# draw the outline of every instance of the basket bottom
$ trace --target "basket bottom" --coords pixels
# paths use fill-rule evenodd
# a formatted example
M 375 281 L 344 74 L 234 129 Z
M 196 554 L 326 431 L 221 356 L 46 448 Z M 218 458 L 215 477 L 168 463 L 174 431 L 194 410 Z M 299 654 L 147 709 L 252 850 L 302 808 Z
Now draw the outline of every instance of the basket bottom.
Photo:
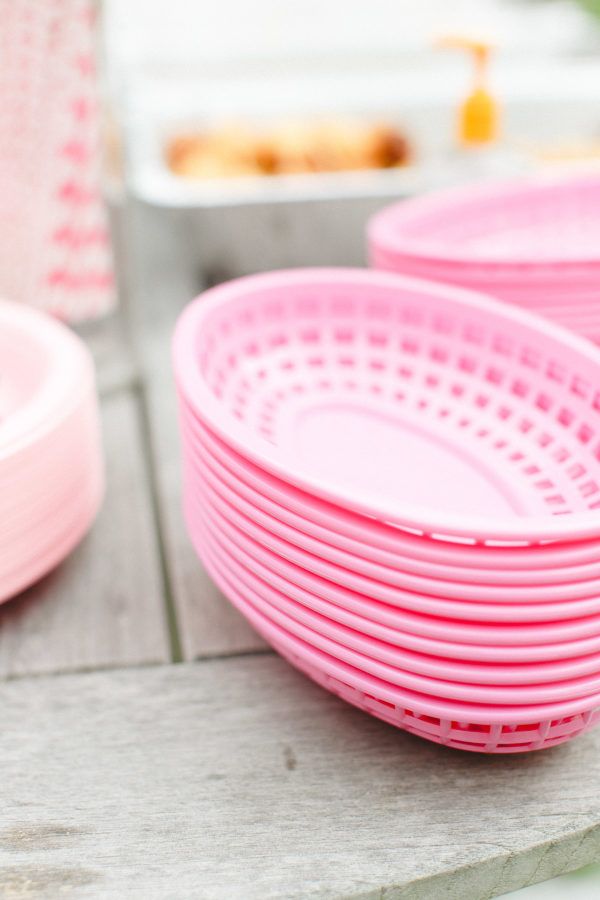
M 600 719 L 600 708 L 562 718 L 518 725 L 504 724 L 485 725 L 445 720 L 417 713 L 407 708 L 401 709 L 387 701 L 357 689 L 339 679 L 327 674 L 276 642 L 270 634 L 268 639 L 273 648 L 292 665 L 322 687 L 354 706 L 392 725 L 424 739 L 457 749 L 483 753 L 518 753 L 549 748 L 561 744 L 594 727 Z
M 567 741 L 593 727 L 600 719 L 600 707 L 592 705 L 574 714 L 554 718 L 522 723 L 503 721 L 493 723 L 451 720 L 424 713 L 404 704 L 400 705 L 378 695 L 378 685 L 376 679 L 369 679 L 374 688 L 368 692 L 354 685 L 351 667 L 329 658 L 326 654 L 292 635 L 271 620 L 240 595 L 221 572 L 204 548 L 197 547 L 203 562 L 214 581 L 232 603 L 275 650 L 296 668 L 325 689 L 358 708 L 394 726 L 430 741 L 457 749 L 483 753 L 517 753 L 548 748 Z M 348 671 L 347 681 L 342 676 Z
M 412 417 L 393 416 L 372 398 L 362 402 L 348 403 L 339 398 L 322 404 L 317 403 L 296 416 L 286 435 L 286 447 L 290 455 L 300 458 L 304 466 L 322 479 L 341 488 L 348 485 L 377 496 L 396 498 L 401 502 L 440 508 L 453 513 L 475 513 L 490 516 L 524 516 L 531 512 L 535 504 L 525 491 L 525 498 L 515 491 L 507 473 L 498 465 L 487 465 L 478 454 L 469 452 L 470 444 L 461 432 L 446 434 L 437 423 L 420 423 L 418 412 Z

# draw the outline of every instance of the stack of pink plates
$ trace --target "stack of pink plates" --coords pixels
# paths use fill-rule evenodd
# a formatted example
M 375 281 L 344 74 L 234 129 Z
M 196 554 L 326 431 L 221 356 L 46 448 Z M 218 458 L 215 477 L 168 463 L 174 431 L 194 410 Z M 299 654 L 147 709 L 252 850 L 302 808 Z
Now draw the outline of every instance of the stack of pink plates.
M 368 228 L 370 259 L 374 267 L 480 290 L 538 313 L 596 342 L 600 342 L 600 176 L 588 173 L 552 181 L 535 179 L 505 184 L 490 184 L 462 187 L 392 205 L 373 217 Z
M 275 273 L 242 279 L 208 291 L 182 313 L 174 339 L 174 362 L 180 399 L 186 521 L 197 552 L 224 593 L 275 648 L 316 681 L 356 705 L 400 727 L 437 742 L 481 752 L 514 752 L 555 745 L 587 729 L 600 718 L 600 350 L 546 321 L 474 293 L 373 271 L 331 269 Z
M 68 329 L 41 313 L 21 305 L 1 302 L 0 307 L 0 601 L 6 600 L 37 580 L 60 562 L 79 541 L 91 523 L 100 504 L 103 486 L 101 449 L 92 361 L 84 345 Z

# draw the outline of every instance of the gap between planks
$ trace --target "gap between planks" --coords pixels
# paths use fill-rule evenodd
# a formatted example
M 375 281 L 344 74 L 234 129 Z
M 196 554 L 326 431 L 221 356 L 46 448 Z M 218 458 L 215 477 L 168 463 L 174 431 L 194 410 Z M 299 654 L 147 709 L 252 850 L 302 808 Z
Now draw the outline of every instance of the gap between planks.
M 143 384 L 142 397 L 145 407 L 146 436 L 155 485 L 155 498 L 164 563 L 172 599 L 173 621 L 177 623 L 182 657 L 188 661 L 204 656 L 228 656 L 265 648 L 264 642 L 214 585 L 191 546 L 183 520 L 181 500 L 180 453 L 175 390 L 171 370 L 170 350 L 172 329 L 179 311 L 198 291 L 198 264 L 188 239 L 185 218 L 165 210 L 156 210 L 132 201 L 123 212 L 126 223 L 119 229 L 126 243 L 122 254 L 127 263 L 129 329 L 139 361 Z

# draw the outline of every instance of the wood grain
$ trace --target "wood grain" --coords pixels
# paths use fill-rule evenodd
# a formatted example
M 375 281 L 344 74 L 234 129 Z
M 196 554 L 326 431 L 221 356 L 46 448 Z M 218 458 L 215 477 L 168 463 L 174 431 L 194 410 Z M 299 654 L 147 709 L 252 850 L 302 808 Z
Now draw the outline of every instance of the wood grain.
M 138 409 L 134 393 L 111 394 L 103 403 L 103 425 L 107 467 L 107 493 L 102 511 L 91 532 L 73 554 L 48 577 L 0 609 L 0 677 L 163 661 L 169 660 L 169 646 L 162 592 L 162 584 Z
M 129 261 L 128 274 L 131 326 L 142 371 L 149 443 L 154 468 L 166 562 L 183 658 L 188 660 L 197 658 L 263 650 L 266 645 L 222 595 L 209 578 L 192 548 L 186 533 L 181 510 L 180 456 L 176 402 L 170 355 L 171 336 L 178 313 L 199 291 L 197 266 L 190 246 L 185 217 L 169 215 L 168 211 L 150 209 L 140 204 L 132 204 L 129 211 Z
M 314 686 L 276 657 L 271 656 L 11 682 L 0 685 L 2 777 L 0 784 L 0 896 L 57 897 L 62 889 L 79 898 L 142 898 L 146 900 L 318 898 L 401 898 L 405 900 L 482 900 L 590 862 L 600 851 L 600 733 L 592 733 L 560 748 L 520 757 L 480 757 L 430 745 L 366 716 Z

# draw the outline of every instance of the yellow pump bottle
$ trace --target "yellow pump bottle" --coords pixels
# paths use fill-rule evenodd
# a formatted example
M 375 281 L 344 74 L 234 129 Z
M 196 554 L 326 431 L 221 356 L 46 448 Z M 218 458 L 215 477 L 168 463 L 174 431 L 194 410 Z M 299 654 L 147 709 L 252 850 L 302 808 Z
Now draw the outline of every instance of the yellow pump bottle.
M 498 102 L 493 96 L 487 86 L 489 60 L 492 48 L 489 43 L 462 37 L 448 37 L 439 42 L 439 47 L 462 49 L 472 54 L 474 62 L 474 82 L 473 87 L 459 108 L 458 127 L 458 140 L 464 146 L 475 146 L 488 145 L 496 142 L 499 136 L 499 127 L 500 111 Z
M 453 36 L 440 39 L 435 46 L 442 48 L 456 49 L 468 52 L 473 58 L 473 84 L 458 109 L 456 143 L 456 148 L 444 162 L 442 182 L 452 182 L 491 177 L 504 177 L 521 172 L 526 168 L 525 159 L 504 145 L 501 139 L 500 129 L 501 111 L 500 104 L 488 87 L 490 59 L 493 47 L 489 42 L 462 36 Z

